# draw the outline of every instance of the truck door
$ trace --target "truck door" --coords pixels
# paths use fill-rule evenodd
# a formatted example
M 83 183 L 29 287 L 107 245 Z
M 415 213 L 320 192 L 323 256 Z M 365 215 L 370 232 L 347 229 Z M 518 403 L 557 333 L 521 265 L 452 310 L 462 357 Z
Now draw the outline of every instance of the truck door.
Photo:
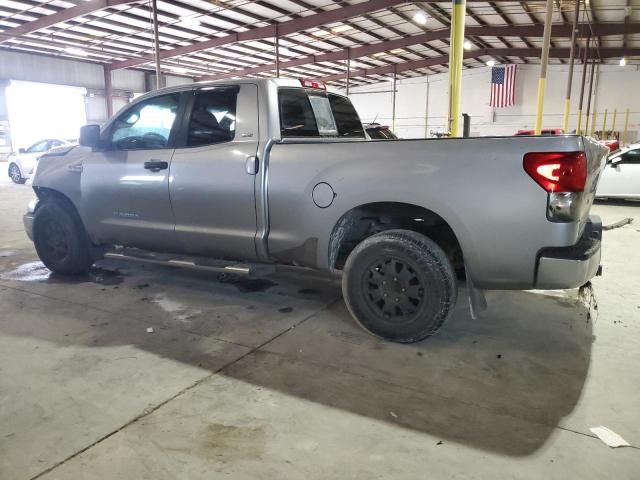
M 176 223 L 176 233 L 182 249 L 187 253 L 233 259 L 254 259 L 256 255 L 255 245 L 256 221 L 254 182 L 256 177 L 253 167 L 258 146 L 258 92 L 256 84 L 220 86 L 195 90 L 188 104 L 182 134 L 172 162 L 170 173 L 170 196 Z
M 175 224 L 169 198 L 169 168 L 174 150 L 173 141 L 181 94 L 175 93 L 155 97 L 136 103 L 117 117 L 104 132 L 101 149 L 87 155 L 82 164 L 81 187 L 82 200 L 81 215 L 92 238 L 97 244 L 124 244 L 147 249 L 172 251 L 177 245 L 174 229 Z

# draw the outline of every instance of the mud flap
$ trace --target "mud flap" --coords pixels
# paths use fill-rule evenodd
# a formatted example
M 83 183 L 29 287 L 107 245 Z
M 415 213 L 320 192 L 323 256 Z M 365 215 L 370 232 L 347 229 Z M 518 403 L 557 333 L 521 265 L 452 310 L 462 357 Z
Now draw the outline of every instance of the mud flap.
M 465 264 L 465 269 L 467 273 L 467 285 L 469 296 L 469 304 L 470 312 L 472 319 L 476 320 L 483 312 L 487 310 L 488 306 L 485 295 L 483 290 L 476 288 L 473 282 L 469 273 L 469 270 Z

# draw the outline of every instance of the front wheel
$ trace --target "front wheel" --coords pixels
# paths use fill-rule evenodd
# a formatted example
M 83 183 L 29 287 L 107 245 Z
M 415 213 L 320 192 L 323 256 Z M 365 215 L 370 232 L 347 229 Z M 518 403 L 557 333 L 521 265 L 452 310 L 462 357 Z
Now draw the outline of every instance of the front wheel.
M 38 255 L 46 267 L 56 273 L 67 275 L 74 275 L 88 272 L 93 263 L 89 250 L 89 246 L 85 231 L 81 221 L 75 210 L 68 202 L 57 199 L 47 199 L 39 206 L 34 216 L 33 231 L 34 244 Z
M 26 178 L 22 176 L 21 170 L 20 169 L 17 164 L 13 163 L 11 163 L 9 167 L 9 176 L 14 183 L 17 184 L 23 184 L 26 182 Z
M 402 343 L 413 343 L 424 339 L 434 334 L 448 318 L 455 305 L 457 297 L 457 286 L 454 270 L 444 251 L 434 242 L 424 235 L 409 230 L 389 230 L 369 237 L 356 246 L 347 259 L 342 282 L 343 295 L 348 309 L 359 324 L 367 331 L 374 335 L 387 340 Z

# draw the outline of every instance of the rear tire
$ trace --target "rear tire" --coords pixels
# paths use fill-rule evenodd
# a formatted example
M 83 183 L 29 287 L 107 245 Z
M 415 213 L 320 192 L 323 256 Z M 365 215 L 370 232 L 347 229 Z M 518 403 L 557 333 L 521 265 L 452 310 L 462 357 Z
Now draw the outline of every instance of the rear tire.
M 457 297 L 457 286 L 454 269 L 443 250 L 434 242 L 424 235 L 409 230 L 389 230 L 369 237 L 356 246 L 347 259 L 342 282 L 343 297 L 350 312 L 360 326 L 375 336 L 398 343 L 413 343 L 424 339 L 436 333 L 448 318 L 455 305 Z
M 73 206 L 66 201 L 58 199 L 47 199 L 37 209 L 34 218 L 33 230 L 34 244 L 38 255 L 45 266 L 55 273 L 66 275 L 75 275 L 87 273 L 93 264 L 85 231 L 81 221 Z
M 21 170 L 20 170 L 19 166 L 15 163 L 11 163 L 9 166 L 8 172 L 9 176 L 14 183 L 17 184 L 23 184 L 26 182 L 26 178 L 22 176 Z

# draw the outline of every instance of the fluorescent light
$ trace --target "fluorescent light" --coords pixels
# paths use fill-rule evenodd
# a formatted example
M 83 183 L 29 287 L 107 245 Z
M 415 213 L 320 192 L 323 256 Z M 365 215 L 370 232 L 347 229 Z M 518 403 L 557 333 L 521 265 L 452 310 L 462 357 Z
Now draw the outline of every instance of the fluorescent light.
M 193 17 L 192 17 L 182 16 L 184 17 L 180 17 L 180 24 L 181 22 L 184 26 L 191 27 L 196 27 L 200 26 L 200 22 L 197 18 Z
M 352 26 L 348 25 L 340 25 L 340 26 L 332 28 L 331 31 L 336 34 L 345 33 L 343 32 L 349 31 L 354 29 Z
M 384 52 L 378 52 L 371 55 L 374 57 L 379 57 L 384 56 L 388 53 Z
M 468 40 L 466 40 L 463 45 L 465 50 L 471 50 L 473 48 L 473 44 Z
M 625 66 L 627 62 L 625 57 L 622 57 L 619 62 L 620 67 L 621 66 Z
M 486 61 L 486 65 L 489 67 L 494 67 L 496 63 L 493 59 Z
M 84 50 L 79 48 L 73 47 L 67 47 L 63 50 L 67 53 L 71 55 L 80 56 L 86 57 L 89 54 Z
M 413 16 L 413 20 L 417 23 L 421 25 L 426 25 L 427 21 L 427 17 L 425 13 L 421 11 L 417 11 Z
M 332 35 L 331 32 L 324 30 L 319 29 L 319 30 L 312 32 L 312 35 L 319 37 L 324 37 Z
M 400 54 L 407 53 L 405 52 L 407 51 L 402 48 L 398 48 L 390 51 L 390 53 L 395 54 Z

